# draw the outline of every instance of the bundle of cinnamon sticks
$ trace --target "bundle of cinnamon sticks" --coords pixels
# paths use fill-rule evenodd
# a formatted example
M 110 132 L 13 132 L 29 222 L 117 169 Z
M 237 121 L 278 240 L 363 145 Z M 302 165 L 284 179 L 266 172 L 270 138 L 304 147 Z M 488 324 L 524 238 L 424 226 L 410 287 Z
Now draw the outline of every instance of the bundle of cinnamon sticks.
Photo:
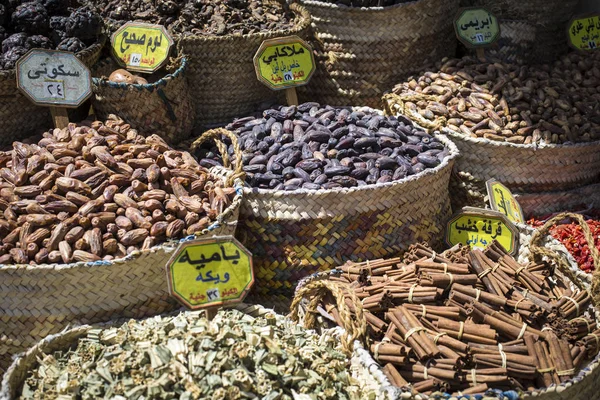
M 531 390 L 563 382 L 575 376 L 578 370 L 600 351 L 600 334 L 591 305 L 591 299 L 587 291 L 573 290 L 568 283 L 554 275 L 552 268 L 540 263 L 520 264 L 495 241 L 484 251 L 466 249 L 458 245 L 439 255 L 424 244 L 413 245 L 402 259 L 377 260 L 343 265 L 328 279 L 342 283 L 346 294 L 351 289 L 362 302 L 369 330 L 371 352 L 393 384 L 416 392 L 428 394 L 437 391 L 468 394 L 485 392 L 489 388 Z M 326 317 L 342 325 L 335 302 L 331 296 L 325 296 L 320 311 Z M 348 296 L 345 302 L 352 312 L 356 311 Z

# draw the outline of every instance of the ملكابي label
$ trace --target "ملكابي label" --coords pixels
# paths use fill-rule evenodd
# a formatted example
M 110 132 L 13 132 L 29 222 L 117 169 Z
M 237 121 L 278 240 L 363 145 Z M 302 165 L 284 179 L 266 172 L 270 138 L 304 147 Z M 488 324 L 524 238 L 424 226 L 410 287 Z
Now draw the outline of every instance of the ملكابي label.
M 91 94 L 91 75 L 89 70 L 73 53 L 61 51 L 35 49 L 30 51 L 18 60 L 16 67 L 17 87 L 33 102 L 38 105 L 72 108 L 81 105 Z
M 569 44 L 574 48 L 578 50 L 596 50 L 600 45 L 600 16 L 596 14 L 597 15 L 590 15 L 577 17 L 571 20 L 568 26 L 568 32 Z
M 512 223 L 503 215 L 499 213 L 490 211 L 482 210 L 482 213 L 463 211 L 452 217 L 447 226 L 446 239 L 448 245 L 453 246 L 460 243 L 475 248 L 484 249 L 495 240 L 508 252 L 515 255 L 518 249 L 518 232 Z
M 155 71 L 161 67 L 167 61 L 173 40 L 164 27 L 160 25 L 149 24 L 133 22 L 128 22 L 116 31 L 112 36 L 111 41 L 113 53 L 118 62 L 129 70 L 150 73 Z
M 524 219 L 521 207 L 514 197 L 509 189 L 498 181 L 491 179 L 486 182 L 487 190 L 491 208 L 503 214 L 511 221 L 517 223 L 523 223 Z
M 454 22 L 455 31 L 459 40 L 469 47 L 485 47 L 491 45 L 499 38 L 500 32 L 500 27 L 496 17 L 486 9 L 482 8 L 462 8 L 459 12 Z
M 289 37 L 266 40 L 262 43 L 253 59 L 257 76 L 259 80 L 272 89 L 276 90 L 289 88 L 303 85 L 308 83 L 315 69 L 315 64 L 312 49 L 309 45 L 297 36 L 289 36 Z
M 172 257 L 166 267 L 170 293 L 189 308 L 194 309 L 218 306 L 242 301 L 254 282 L 251 254 L 236 240 L 232 237 L 214 237 L 216 238 L 201 239 L 182 243 Z

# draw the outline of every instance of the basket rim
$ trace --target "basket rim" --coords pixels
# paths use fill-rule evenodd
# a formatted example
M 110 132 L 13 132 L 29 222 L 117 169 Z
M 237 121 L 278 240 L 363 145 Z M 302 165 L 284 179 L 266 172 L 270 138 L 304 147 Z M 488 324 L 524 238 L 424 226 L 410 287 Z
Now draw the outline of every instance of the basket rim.
M 547 149 L 561 149 L 584 148 L 600 147 L 600 140 L 589 142 L 584 142 L 561 144 L 522 144 L 496 141 L 478 137 L 476 138 L 469 137 L 444 126 L 439 133 L 441 134 L 450 136 L 454 139 L 482 146 L 499 147 L 505 147 L 519 149 L 543 151 Z
M 460 154 L 458 147 L 451 140 L 440 134 L 433 134 L 449 148 L 450 152 L 438 166 L 430 168 L 416 174 L 395 181 L 384 183 L 369 184 L 364 186 L 345 188 L 319 189 L 304 189 L 302 188 L 290 191 L 282 190 L 254 188 L 244 185 L 244 194 L 249 195 L 282 196 L 282 197 L 291 196 L 298 196 L 302 197 L 308 195 L 313 197 L 318 196 L 323 196 L 331 194 L 348 194 L 358 192 L 364 192 L 373 190 L 384 189 L 402 185 L 414 181 L 421 179 L 427 176 L 432 176 L 436 175 L 448 167 Z M 419 126 L 413 122 L 414 126 Z
M 25 264 L 0 264 L 0 272 L 11 270 L 36 270 L 83 268 L 100 267 L 109 267 L 130 261 L 144 255 L 161 251 L 170 248 L 175 249 L 179 244 L 190 241 L 207 234 L 227 223 L 226 219 L 231 216 L 235 215 L 235 211 L 239 209 L 241 205 L 243 197 L 242 182 L 240 178 L 235 178 L 233 187 L 235 188 L 236 193 L 230 205 L 219 215 L 213 223 L 199 233 L 188 235 L 180 239 L 176 240 L 171 239 L 145 250 L 137 250 L 129 254 L 124 257 L 115 259 L 110 261 L 102 260 L 86 262 L 82 261 L 69 263 L 39 264 L 35 265 Z M 232 171 L 221 167 L 211 167 L 211 173 L 223 171 L 227 177 L 232 174 Z
M 178 49 L 186 42 L 223 42 L 237 40 L 245 40 L 260 39 L 265 40 L 274 37 L 296 34 L 301 32 L 310 26 L 312 20 L 312 16 L 305 7 L 297 3 L 292 3 L 289 8 L 298 16 L 299 20 L 297 24 L 288 29 L 281 29 L 270 31 L 245 34 L 229 34 L 220 36 L 212 35 L 188 35 L 182 34 L 176 35 L 176 40 L 178 43 Z M 283 1 L 279 1 L 280 3 L 284 3 Z
M 101 77 L 92 77 L 93 85 L 110 87 L 111 88 L 124 89 L 133 88 L 139 90 L 145 89 L 151 91 L 155 90 L 161 86 L 165 86 L 172 80 L 177 78 L 184 73 L 188 65 L 187 57 L 183 56 L 182 57 L 180 64 L 175 71 L 164 76 L 156 82 L 145 84 L 132 84 L 121 82 L 114 82 L 109 80 L 103 76 Z
M 102 34 L 97 37 L 96 42 L 82 50 L 74 54 L 80 59 L 83 57 L 87 56 L 92 53 L 101 49 L 104 45 L 107 39 L 106 35 Z M 4 79 L 8 80 L 10 79 L 14 80 L 16 76 L 16 68 L 8 70 L 0 70 L 0 80 Z M 56 50 L 54 49 L 47 49 L 50 50 Z

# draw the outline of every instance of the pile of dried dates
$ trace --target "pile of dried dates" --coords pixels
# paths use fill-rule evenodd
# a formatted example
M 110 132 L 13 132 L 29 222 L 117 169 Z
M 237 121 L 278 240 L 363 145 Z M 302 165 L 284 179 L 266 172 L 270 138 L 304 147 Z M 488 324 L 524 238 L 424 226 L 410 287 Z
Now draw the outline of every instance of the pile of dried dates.
M 128 21 L 139 21 L 163 25 L 172 33 L 186 35 L 208 35 L 247 34 L 270 31 L 290 29 L 294 24 L 294 15 L 284 4 L 273 1 L 251 0 L 198 0 L 194 1 L 172 0 L 152 0 L 148 1 L 138 0 L 99 0 L 94 2 L 99 11 L 106 20 L 110 29 L 114 30 Z
M 321 106 L 317 103 L 305 103 L 297 106 L 281 107 L 264 111 L 262 118 L 247 117 L 235 120 L 226 127 L 237 135 L 243 152 L 242 160 L 247 181 L 252 187 L 281 190 L 307 189 L 312 190 L 363 186 L 371 184 L 392 182 L 437 166 L 448 156 L 449 150 L 439 140 L 414 125 L 405 117 L 385 117 L 371 109 L 353 110 L 328 106 Z M 200 148 L 197 153 L 202 166 L 218 165 L 221 160 L 216 149 Z M 233 147 L 229 145 L 229 154 L 234 159 Z
M 0 40 L 2 44 L 2 53 L 0 57 L 0 69 L 9 70 L 14 68 L 18 59 L 33 48 L 54 49 L 73 52 L 78 52 L 95 43 L 103 28 L 103 23 L 100 15 L 88 7 L 82 7 L 67 0 L 37 0 L 31 1 L 10 0 L 0 3 Z
M 235 193 L 233 188 L 225 187 L 221 181 L 199 165 L 189 153 L 173 150 L 157 135 L 143 137 L 121 120 L 110 119 L 104 123 L 97 121 L 84 121 L 80 127 L 70 123 L 67 128 L 50 130 L 37 143 L 29 144 L 14 141 L 12 151 L 0 152 L 0 264 L 32 264 L 106 260 L 122 257 L 140 249 L 146 249 L 170 239 L 177 239 L 204 230 L 229 205 Z

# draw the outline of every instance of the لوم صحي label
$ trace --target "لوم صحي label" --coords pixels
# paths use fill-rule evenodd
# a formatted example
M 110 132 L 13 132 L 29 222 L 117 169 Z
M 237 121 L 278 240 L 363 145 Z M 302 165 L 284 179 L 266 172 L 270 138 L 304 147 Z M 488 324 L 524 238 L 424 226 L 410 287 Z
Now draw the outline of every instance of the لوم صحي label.
M 515 223 L 525 223 L 521 207 L 508 188 L 499 182 L 493 179 L 486 181 L 486 185 L 491 208 L 503 214 L 511 221 Z
M 289 36 L 289 37 L 266 40 L 261 45 L 254 57 L 254 65 L 258 79 L 270 88 L 274 90 L 284 89 L 307 84 L 312 76 L 315 68 L 315 64 L 312 49 L 309 45 L 297 36 Z
M 500 37 L 500 27 L 496 17 L 484 8 L 464 8 L 459 11 L 454 24 L 456 34 L 459 40 L 468 47 L 485 47 L 494 43 Z
M 600 16 L 597 14 L 594 15 L 582 16 L 572 19 L 568 25 L 567 32 L 570 46 L 578 50 L 596 50 L 600 45 Z
M 242 301 L 255 281 L 252 265 L 252 256 L 239 242 L 232 237 L 216 237 L 185 242 L 180 245 L 167 265 L 167 276 L 170 293 L 186 306 L 193 309 L 213 307 Z
M 89 69 L 71 52 L 35 49 L 30 51 L 18 60 L 16 67 L 17 87 L 34 103 L 38 105 L 71 108 L 77 107 L 91 96 L 91 75 Z
M 446 235 L 446 241 L 448 245 L 453 246 L 460 243 L 475 248 L 484 249 L 495 240 L 509 253 L 516 255 L 518 250 L 518 240 L 519 234 L 517 230 L 514 226 L 505 216 L 500 213 L 487 210 L 481 210 L 481 213 L 473 211 L 463 211 L 452 217 L 447 226 Z
M 164 65 L 168 58 L 173 41 L 171 37 L 163 26 L 133 22 L 128 22 L 116 31 L 112 36 L 111 42 L 113 53 L 118 62 L 129 70 L 150 73 L 155 71 Z

